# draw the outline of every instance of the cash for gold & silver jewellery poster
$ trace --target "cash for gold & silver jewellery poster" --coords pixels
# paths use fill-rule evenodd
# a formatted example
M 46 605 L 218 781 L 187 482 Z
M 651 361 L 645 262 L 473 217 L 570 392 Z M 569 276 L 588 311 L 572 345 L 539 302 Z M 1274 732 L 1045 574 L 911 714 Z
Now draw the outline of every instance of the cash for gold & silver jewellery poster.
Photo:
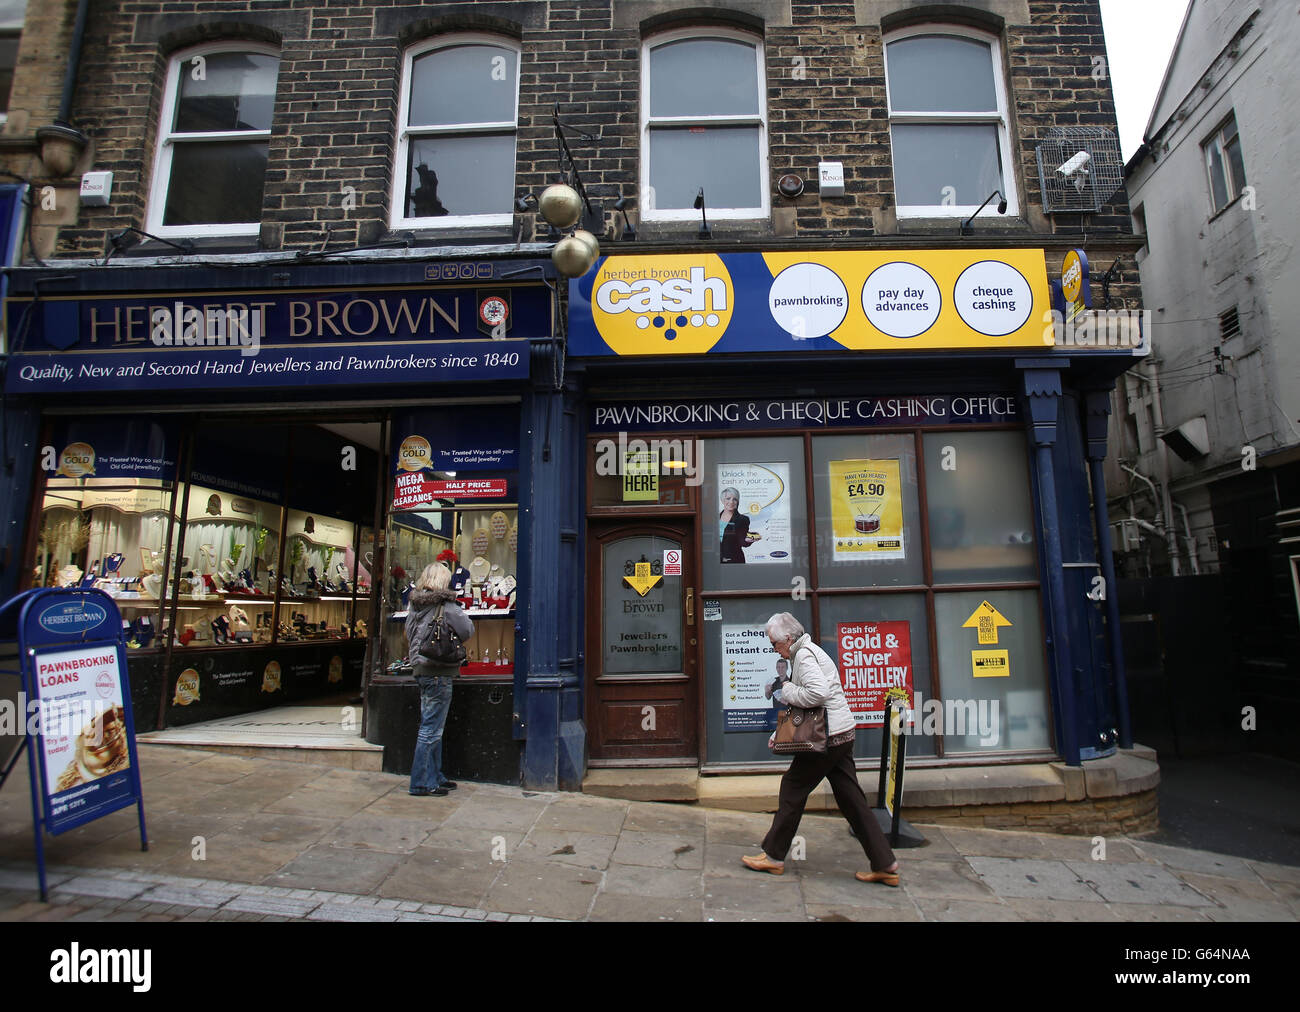
M 899 458 L 829 461 L 829 476 L 833 540 L 833 557 L 835 561 L 904 559 L 906 554 L 903 527 L 900 464 Z
M 791 530 L 789 487 L 789 464 L 785 462 L 765 463 L 723 463 L 718 465 L 717 474 L 719 494 L 718 533 L 721 563 L 790 564 Z

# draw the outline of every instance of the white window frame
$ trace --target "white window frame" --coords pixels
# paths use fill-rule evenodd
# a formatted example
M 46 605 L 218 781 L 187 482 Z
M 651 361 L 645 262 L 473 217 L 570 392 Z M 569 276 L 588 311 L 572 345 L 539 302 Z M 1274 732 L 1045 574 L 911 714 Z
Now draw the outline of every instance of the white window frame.
M 998 128 L 999 153 L 1002 169 L 1002 194 L 1007 202 L 1007 216 L 1016 216 L 1020 214 L 1014 150 L 1011 140 L 1008 98 L 1000 39 L 994 34 L 959 25 L 935 23 L 911 26 L 888 33 L 883 40 L 888 118 L 890 127 L 891 172 L 894 168 L 892 131 L 894 124 L 932 124 L 936 125 L 995 124 Z M 998 112 L 894 112 L 889 82 L 888 49 L 890 44 L 907 38 L 926 35 L 964 37 L 989 45 Z M 898 218 L 970 218 L 980 205 L 900 205 L 896 209 Z M 979 218 L 998 217 L 995 201 L 987 205 L 979 214 Z
M 767 128 L 765 47 L 761 37 L 737 30 L 709 27 L 694 27 L 663 32 L 643 40 L 641 58 L 640 202 L 640 219 L 649 222 L 700 222 L 700 211 L 693 208 L 657 210 L 651 198 L 650 167 L 650 52 L 663 45 L 688 39 L 717 38 L 738 41 L 754 47 L 758 102 L 757 114 L 752 115 L 727 115 L 654 118 L 653 126 L 757 126 L 759 135 L 759 206 L 746 208 L 716 207 L 708 203 L 709 195 L 705 193 L 705 212 L 709 220 L 763 219 L 770 217 L 770 179 Z
M 260 233 L 261 220 L 248 223 L 220 223 L 166 226 L 163 222 L 172 169 L 172 154 L 176 140 L 184 139 L 199 143 L 203 141 L 256 140 L 269 140 L 272 130 L 178 133 L 173 130 L 179 93 L 180 74 L 183 65 L 198 56 L 206 56 L 218 53 L 245 52 L 282 58 L 280 50 L 274 46 L 237 40 L 225 40 L 206 44 L 175 53 L 170 59 L 165 84 L 146 220 L 146 231 L 163 238 L 177 238 L 215 236 L 251 236 Z M 277 65 L 276 86 L 278 94 L 279 74 Z
M 514 143 L 512 154 L 512 176 L 517 176 L 519 90 L 522 73 L 522 49 L 518 42 L 507 37 L 477 33 L 459 33 L 426 40 L 407 49 L 403 58 L 395 150 L 390 197 L 390 228 L 398 230 L 509 226 L 513 223 L 513 212 L 509 206 L 501 213 L 423 217 L 405 217 L 407 186 L 406 170 L 410 139 L 449 134 L 512 132 Z M 492 46 L 513 51 L 516 57 L 514 102 L 515 116 L 513 121 L 470 123 L 409 128 L 411 78 L 414 60 L 441 49 L 474 44 Z
M 1246 180 L 1236 180 L 1224 141 L 1224 132 L 1230 120 L 1234 125 L 1234 132 L 1239 149 L 1241 145 L 1240 128 L 1233 110 L 1224 117 L 1207 140 L 1201 144 L 1212 211 L 1211 216 L 1217 215 L 1238 200 L 1247 184 Z M 1224 168 L 1224 181 L 1227 192 L 1227 199 L 1223 205 L 1218 205 L 1215 195 L 1211 156 L 1216 151 Z M 1244 168 L 1244 151 L 1241 152 Z

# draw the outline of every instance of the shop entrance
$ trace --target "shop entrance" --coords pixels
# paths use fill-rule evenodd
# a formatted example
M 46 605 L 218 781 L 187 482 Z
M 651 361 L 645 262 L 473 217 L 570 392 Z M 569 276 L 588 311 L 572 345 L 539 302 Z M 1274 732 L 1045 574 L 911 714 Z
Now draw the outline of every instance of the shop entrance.
M 587 717 L 592 761 L 599 765 L 695 763 L 698 752 L 698 648 L 697 601 L 698 571 L 693 549 L 694 537 L 690 522 L 590 523 L 588 537 Z

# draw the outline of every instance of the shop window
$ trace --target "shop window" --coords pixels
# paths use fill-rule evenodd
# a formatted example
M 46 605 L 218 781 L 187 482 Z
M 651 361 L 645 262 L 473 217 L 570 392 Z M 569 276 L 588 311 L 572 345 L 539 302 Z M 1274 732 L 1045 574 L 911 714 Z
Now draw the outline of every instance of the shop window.
M 858 729 L 854 754 L 861 758 L 879 758 L 882 741 L 884 700 L 889 688 L 900 687 L 912 690 L 914 707 L 923 711 L 925 700 L 934 698 L 925 594 L 892 594 L 824 595 L 820 601 L 820 645 L 837 664 L 848 705 L 863 726 Z M 920 724 L 910 728 L 907 757 L 934 756 L 942 730 Z
M 1051 713 L 1044 659 L 1038 590 L 988 590 L 935 594 L 935 618 L 942 713 L 931 713 L 931 719 L 944 730 L 944 755 L 968 753 L 1047 750 L 1051 748 Z M 969 621 L 974 614 L 989 617 L 986 629 Z
M 809 573 L 809 554 L 807 540 L 807 496 L 805 484 L 804 441 L 798 436 L 755 439 L 720 439 L 704 441 L 701 504 L 703 583 L 707 591 L 783 590 L 788 594 L 798 578 L 807 588 Z
M 935 585 L 1027 581 L 1037 581 L 1034 526 L 1028 474 L 1028 455 L 1024 434 L 1017 431 L 997 432 L 950 432 L 925 434 L 924 441 L 928 518 L 933 575 Z
M 734 31 L 690 29 L 664 34 L 646 42 L 643 51 L 642 99 L 641 198 L 642 217 L 648 221 L 699 221 L 700 211 L 694 208 L 700 189 L 710 218 L 759 218 L 769 214 L 765 94 L 764 47 L 759 39 Z
M 1240 196 L 1247 183 L 1240 140 L 1234 113 L 1229 116 L 1203 145 L 1214 213 L 1218 213 Z
M 400 413 L 393 421 L 393 455 L 389 465 L 391 491 L 382 597 L 382 662 L 391 674 L 409 674 L 412 670 L 404 628 L 414 584 L 428 565 L 442 565 L 451 571 L 449 585 L 474 625 L 474 635 L 465 643 L 467 658 L 461 669 L 461 677 L 513 678 L 516 655 L 515 624 L 519 593 L 520 527 L 518 468 L 518 410 L 503 407 L 490 416 L 466 416 L 463 411 L 426 409 Z
M 819 583 L 821 587 L 856 587 L 923 584 L 924 574 L 914 437 L 910 435 L 864 435 L 860 436 L 821 436 L 813 438 L 813 461 Z
M 789 593 L 782 596 L 758 596 L 738 598 L 703 599 L 703 621 L 700 627 L 703 636 L 707 743 L 707 759 L 711 762 L 744 763 L 769 762 L 773 757 L 765 742 L 775 726 L 778 709 L 763 691 L 781 671 L 779 655 L 772 649 L 765 630 L 767 620 L 776 613 L 789 612 L 811 631 L 811 606 L 807 600 L 791 600 Z
M 155 651 L 164 645 L 160 597 L 167 555 L 166 542 L 172 519 L 178 445 L 178 429 L 142 419 L 120 418 L 88 422 L 73 420 L 56 422 L 50 439 L 58 454 L 55 472 L 48 477 L 41 507 L 32 585 L 97 587 L 117 600 L 130 650 Z
M 259 230 L 279 63 L 278 52 L 268 47 L 225 43 L 201 47 L 173 57 L 168 68 L 148 216 L 148 230 L 163 237 L 214 235 L 255 235 Z
M 995 189 L 1006 197 L 1009 215 L 1018 213 L 1006 93 L 999 42 L 992 36 L 966 28 L 925 26 L 906 29 L 890 35 L 885 44 L 886 75 L 896 199 L 900 217 L 963 217 L 972 215 Z M 991 206 L 982 213 L 997 215 Z
M 509 225 L 513 206 L 519 75 L 519 49 L 491 37 L 462 36 L 440 40 L 409 50 L 404 60 L 391 223 L 394 228 Z
M 4 122 L 7 118 L 14 74 L 21 37 L 21 25 L 12 29 L 7 26 L 0 26 L 0 123 Z

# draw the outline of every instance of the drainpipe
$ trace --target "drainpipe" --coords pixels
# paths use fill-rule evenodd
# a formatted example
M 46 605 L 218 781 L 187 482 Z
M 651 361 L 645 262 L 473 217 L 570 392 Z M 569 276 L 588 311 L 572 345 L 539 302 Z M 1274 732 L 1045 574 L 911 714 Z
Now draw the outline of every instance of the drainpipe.
M 1165 538 L 1171 566 L 1171 574 L 1176 577 L 1182 574 L 1177 544 L 1177 537 L 1173 528 L 1171 499 L 1169 491 L 1169 448 L 1162 438 L 1165 431 L 1158 377 L 1158 368 L 1154 360 L 1148 360 L 1147 365 L 1151 368 L 1152 405 L 1155 434 L 1160 443 L 1158 455 L 1165 527 Z
M 1195 539 L 1191 532 L 1188 512 L 1186 508 L 1180 504 L 1174 503 L 1174 507 L 1180 511 L 1183 519 L 1184 535 L 1184 542 L 1188 552 L 1190 568 L 1193 575 L 1200 575 L 1197 547 Z

